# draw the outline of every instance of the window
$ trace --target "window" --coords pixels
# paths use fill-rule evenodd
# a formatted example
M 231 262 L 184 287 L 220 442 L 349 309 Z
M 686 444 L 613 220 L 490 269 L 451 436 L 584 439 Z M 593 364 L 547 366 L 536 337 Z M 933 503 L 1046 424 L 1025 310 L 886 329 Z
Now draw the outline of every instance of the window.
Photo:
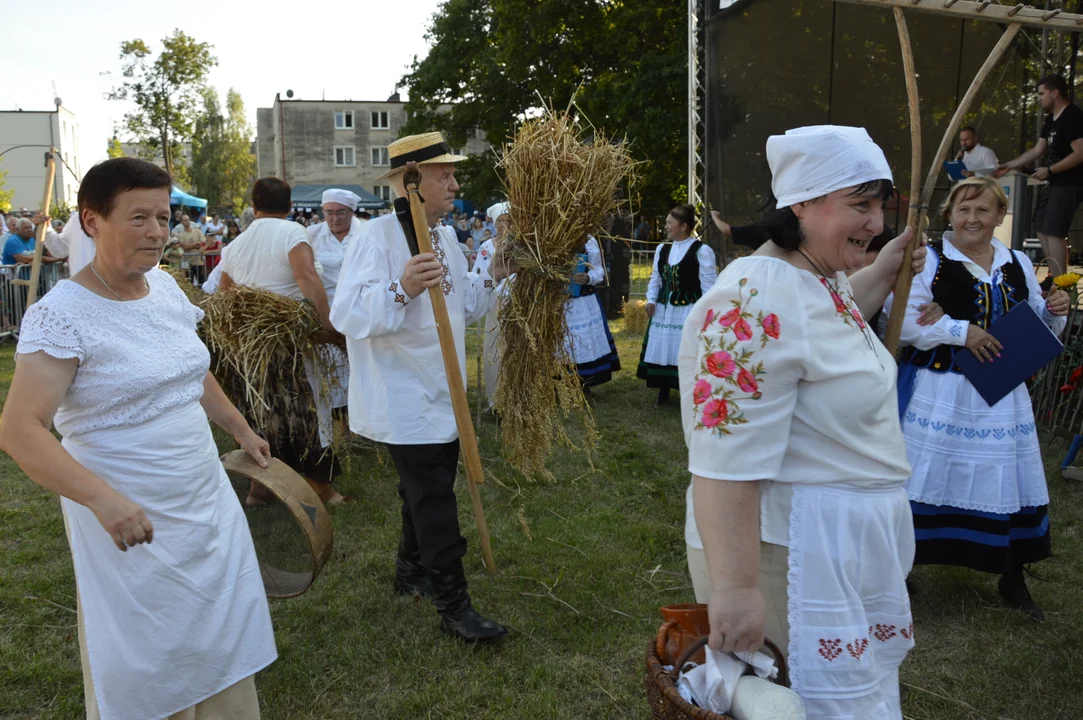
M 377 185 L 373 187 L 374 195 L 383 200 L 388 202 L 392 201 L 392 196 L 391 187 L 387 185 Z
M 387 112 L 371 112 L 371 129 L 389 129 L 389 116 Z
M 371 147 L 371 163 L 372 167 L 390 166 L 390 161 L 387 147 Z
M 353 129 L 353 111 L 335 111 L 335 129 Z
M 352 167 L 356 165 L 355 158 L 355 150 L 353 146 L 342 146 L 334 148 L 335 167 Z

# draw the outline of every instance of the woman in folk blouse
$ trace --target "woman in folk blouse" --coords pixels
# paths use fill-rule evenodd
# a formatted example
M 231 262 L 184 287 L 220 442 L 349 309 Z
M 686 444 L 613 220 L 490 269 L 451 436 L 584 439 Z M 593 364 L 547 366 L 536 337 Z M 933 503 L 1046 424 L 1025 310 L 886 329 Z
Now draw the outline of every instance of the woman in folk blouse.
M 1045 613 L 1031 597 L 1023 576 L 1023 565 L 1046 559 L 1051 553 L 1048 509 L 1049 497 L 1028 388 L 1023 384 L 990 408 L 954 363 L 957 352 L 971 352 L 981 361 L 995 361 L 1001 344 L 986 329 L 1012 308 L 1025 301 L 1057 335 L 1065 329 L 1071 299 L 1059 289 L 1044 299 L 1031 263 L 1021 252 L 1010 250 L 992 236 L 1007 212 L 1007 199 L 999 184 L 987 178 L 973 177 L 954 185 L 942 211 L 952 227 L 932 249 L 932 256 L 924 272 L 915 278 L 900 339 L 907 345 L 900 354 L 899 397 L 901 420 L 913 472 L 908 482 L 916 533 L 916 564 L 958 565 L 1000 575 L 998 590 L 1005 603 L 1041 621 Z M 935 300 L 948 314 L 930 327 L 919 325 L 913 305 Z
M 758 648 L 765 634 L 787 651 L 793 689 L 801 695 L 812 718 L 900 718 L 898 668 L 914 642 L 906 580 L 914 554 L 912 520 L 904 484 L 910 471 L 897 413 L 894 360 L 864 320 L 880 308 L 893 285 L 910 232 L 890 242 L 871 266 L 862 270 L 868 243 L 883 230 L 882 204 L 892 193 L 891 173 L 883 154 L 863 129 L 826 126 L 793 130 L 767 140 L 776 208 L 763 222 L 771 239 L 753 255 L 731 263 L 686 320 L 679 361 L 682 410 L 691 473 L 686 530 L 690 568 L 698 598 L 709 603 L 712 647 L 737 651 Z M 925 250 L 915 252 L 915 270 L 923 268 Z

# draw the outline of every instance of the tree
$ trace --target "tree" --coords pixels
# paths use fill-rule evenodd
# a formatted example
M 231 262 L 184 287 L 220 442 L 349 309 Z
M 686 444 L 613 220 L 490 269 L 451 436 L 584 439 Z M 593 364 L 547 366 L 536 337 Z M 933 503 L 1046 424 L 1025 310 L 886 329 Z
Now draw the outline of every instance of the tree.
M 544 101 L 562 110 L 573 96 L 585 119 L 611 137 L 627 137 L 634 155 L 645 163 L 639 168 L 643 209 L 662 213 L 685 196 L 687 77 L 686 3 L 675 0 L 566 0 L 446 0 L 434 18 L 426 36 L 432 47 L 425 59 L 415 59 L 403 82 L 409 91 L 408 120 L 404 134 L 440 128 L 453 146 L 462 145 L 473 128 L 483 129 L 494 146 L 499 146 L 513 131 L 517 120 Z M 464 194 L 477 202 L 489 200 L 501 190 L 491 159 L 478 159 L 462 168 Z
M 231 209 L 237 216 L 244 210 L 246 194 L 255 179 L 255 157 L 251 150 L 252 131 L 245 118 L 243 101 L 238 91 L 232 88 L 228 91 L 226 101 L 226 115 L 223 116 L 217 92 L 212 87 L 203 90 L 203 112 L 196 121 L 192 141 L 192 178 L 194 192 L 207 199 L 210 206 Z
M 111 159 L 124 157 L 124 153 L 120 142 L 115 135 L 108 141 L 107 148 L 107 156 Z
M 178 29 L 170 36 L 164 39 L 162 52 L 152 60 L 150 47 L 141 39 L 122 42 L 120 55 L 124 81 L 106 95 L 107 99 L 134 102 L 135 109 L 125 114 L 124 121 L 126 129 L 136 141 L 153 152 L 161 151 L 166 171 L 177 178 L 181 165 L 180 144 L 190 139 L 209 69 L 218 64 L 210 43 L 198 42 Z

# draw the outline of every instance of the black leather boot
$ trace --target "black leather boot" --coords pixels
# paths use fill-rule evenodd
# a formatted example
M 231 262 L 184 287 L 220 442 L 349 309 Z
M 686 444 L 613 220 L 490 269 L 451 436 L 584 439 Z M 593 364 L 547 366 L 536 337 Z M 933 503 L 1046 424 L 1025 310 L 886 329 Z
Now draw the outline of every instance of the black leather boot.
M 1019 610 L 1038 622 L 1043 622 L 1045 618 L 1043 610 L 1033 599 L 1030 594 L 1024 578 L 1022 566 L 1014 566 L 1000 577 L 998 584 L 998 592 L 1002 599 L 1011 607 Z
M 394 583 L 394 589 L 399 595 L 432 599 L 433 591 L 426 569 L 422 563 L 414 525 L 404 518 L 401 532 L 396 561 L 396 573 Z
M 441 630 L 465 642 L 474 643 L 487 643 L 497 641 L 507 635 L 507 628 L 482 616 L 473 609 L 467 588 L 467 584 L 461 559 L 457 559 L 447 565 L 429 569 L 429 576 L 434 593 L 433 601 L 441 618 Z

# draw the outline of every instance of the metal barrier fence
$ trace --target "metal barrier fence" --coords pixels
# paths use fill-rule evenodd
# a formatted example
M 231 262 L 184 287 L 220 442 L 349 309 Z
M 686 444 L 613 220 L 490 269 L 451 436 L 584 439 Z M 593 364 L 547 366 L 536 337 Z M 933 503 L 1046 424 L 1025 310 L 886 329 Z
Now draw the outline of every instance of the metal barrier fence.
M 17 265 L 0 265 L 0 340 L 12 336 L 17 337 L 26 308 L 29 286 L 12 283 L 15 278 L 30 279 L 31 266 L 25 263 Z M 38 297 L 41 298 L 61 280 L 69 276 L 67 262 L 41 264 L 38 287 Z

